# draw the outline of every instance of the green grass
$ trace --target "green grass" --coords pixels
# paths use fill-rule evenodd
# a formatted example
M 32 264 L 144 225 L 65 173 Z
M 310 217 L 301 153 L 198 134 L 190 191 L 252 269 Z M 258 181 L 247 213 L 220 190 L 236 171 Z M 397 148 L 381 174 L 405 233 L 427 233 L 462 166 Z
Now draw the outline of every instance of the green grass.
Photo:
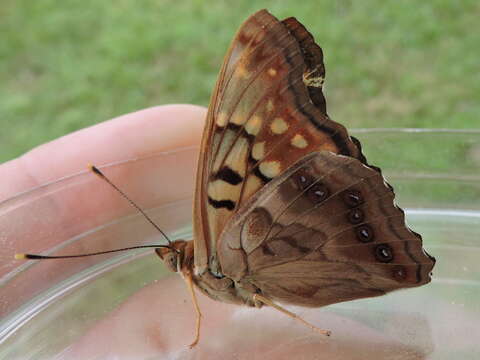
M 259 8 L 266 7 L 279 18 L 295 16 L 308 27 L 324 50 L 327 70 L 327 98 L 331 117 L 349 127 L 428 127 L 479 128 L 480 84 L 478 33 L 479 1 L 429 1 L 272 1 L 187 1 L 145 0 L 141 2 L 123 0 L 109 1 L 2 0 L 0 16 L 0 162 L 16 157 L 35 146 L 70 132 L 128 112 L 155 105 L 170 103 L 192 103 L 206 105 L 224 54 L 236 29 L 247 16 Z

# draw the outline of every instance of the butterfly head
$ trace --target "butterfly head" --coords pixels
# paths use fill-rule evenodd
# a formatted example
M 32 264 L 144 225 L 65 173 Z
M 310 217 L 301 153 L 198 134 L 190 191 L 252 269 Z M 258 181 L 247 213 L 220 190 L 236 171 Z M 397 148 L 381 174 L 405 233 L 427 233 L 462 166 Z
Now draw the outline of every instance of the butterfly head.
M 164 247 L 155 249 L 155 251 L 159 257 L 163 260 L 168 269 L 173 272 L 182 272 L 185 267 L 189 265 L 193 256 L 193 248 L 188 244 L 191 243 L 184 240 L 178 240 L 171 243 L 169 247 Z

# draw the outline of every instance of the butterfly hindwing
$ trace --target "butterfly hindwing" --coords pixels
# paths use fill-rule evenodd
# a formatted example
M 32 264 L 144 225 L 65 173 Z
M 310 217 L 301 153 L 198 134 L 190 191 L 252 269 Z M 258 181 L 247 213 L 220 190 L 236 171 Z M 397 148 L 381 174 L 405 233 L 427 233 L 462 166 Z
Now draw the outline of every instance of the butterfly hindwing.
M 356 159 L 322 151 L 309 154 L 255 195 L 242 210 L 231 219 L 219 242 L 218 253 L 223 272 L 229 277 L 254 284 L 269 299 L 300 305 L 317 306 L 364 297 L 375 296 L 400 288 L 421 285 L 429 282 L 434 259 L 423 251 L 421 237 L 406 226 L 403 211 L 394 204 L 394 194 L 380 173 L 366 166 Z

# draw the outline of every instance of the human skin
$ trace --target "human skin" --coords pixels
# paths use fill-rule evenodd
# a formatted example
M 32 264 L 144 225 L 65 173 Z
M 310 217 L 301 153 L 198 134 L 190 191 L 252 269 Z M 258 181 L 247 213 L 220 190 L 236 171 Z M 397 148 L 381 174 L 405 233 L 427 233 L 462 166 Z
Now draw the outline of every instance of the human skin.
M 203 314 L 200 342 L 194 349 L 187 348 L 194 336 L 195 314 L 188 291 L 180 276 L 174 275 L 147 286 L 136 293 L 88 330 L 78 341 L 63 353 L 60 358 L 71 359 L 99 358 L 104 359 L 156 358 L 207 359 L 213 358 L 234 359 L 290 359 L 294 358 L 311 359 L 392 359 L 392 354 L 405 353 L 404 359 L 423 359 L 421 353 L 402 344 L 386 335 L 367 327 L 359 322 L 319 309 L 292 309 L 317 326 L 334 331 L 331 338 L 326 338 L 297 323 L 280 313 L 268 308 L 253 309 L 213 301 L 197 291 L 200 307 Z M 186 147 L 199 146 L 206 112 L 204 108 L 188 105 L 171 105 L 147 109 L 120 117 L 68 135 L 38 147 L 19 158 L 0 165 L 0 201 L 44 183 L 84 170 L 87 163 L 104 164 Z M 27 240 L 18 239 L 18 247 L 28 249 L 30 245 Z M 193 179 L 178 186 L 193 186 Z M 82 214 L 83 201 L 75 210 Z M 128 174 L 122 179 L 126 184 L 129 180 Z M 94 211 L 102 212 L 102 207 Z

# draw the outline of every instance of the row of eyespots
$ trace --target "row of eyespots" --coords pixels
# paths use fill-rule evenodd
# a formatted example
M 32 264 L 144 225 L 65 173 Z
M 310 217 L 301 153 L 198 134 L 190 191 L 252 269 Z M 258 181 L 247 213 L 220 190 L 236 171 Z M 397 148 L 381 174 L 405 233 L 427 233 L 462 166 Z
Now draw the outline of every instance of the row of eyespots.
M 374 241 L 375 237 L 372 227 L 368 224 L 364 223 L 365 217 L 363 212 L 359 207 L 365 202 L 360 191 L 353 189 L 349 189 L 343 193 L 342 197 L 345 204 L 352 209 L 347 213 L 347 218 L 350 223 L 354 225 L 362 223 L 361 225 L 355 227 L 355 233 L 358 240 L 363 243 L 369 243 Z M 390 245 L 386 244 L 379 244 L 374 249 L 375 258 L 379 261 L 387 264 L 393 260 L 393 251 Z
M 369 243 L 374 241 L 375 237 L 372 227 L 368 224 L 363 223 L 365 219 L 364 213 L 359 207 L 365 202 L 362 195 L 359 190 L 349 189 L 343 193 L 341 197 L 346 206 L 351 209 L 347 214 L 347 220 L 353 225 L 361 224 L 355 227 L 355 234 L 358 240 L 363 243 Z M 313 185 L 315 178 L 305 169 L 300 169 L 295 175 L 294 180 L 301 191 L 307 189 L 306 195 L 315 205 L 325 200 L 330 194 L 329 190 L 325 184 L 318 182 Z M 387 244 L 379 244 L 374 249 L 375 258 L 381 262 L 387 263 L 393 261 L 393 249 Z
M 360 207 L 364 202 L 361 192 L 354 189 L 349 189 L 342 194 L 342 198 L 344 203 L 347 207 L 351 209 L 347 214 L 347 219 L 350 223 L 354 225 L 359 224 L 364 222 L 365 218 L 364 213 Z M 367 224 L 362 224 L 354 228 L 357 238 L 360 242 L 365 243 L 372 242 L 374 239 L 374 233 L 372 228 Z

